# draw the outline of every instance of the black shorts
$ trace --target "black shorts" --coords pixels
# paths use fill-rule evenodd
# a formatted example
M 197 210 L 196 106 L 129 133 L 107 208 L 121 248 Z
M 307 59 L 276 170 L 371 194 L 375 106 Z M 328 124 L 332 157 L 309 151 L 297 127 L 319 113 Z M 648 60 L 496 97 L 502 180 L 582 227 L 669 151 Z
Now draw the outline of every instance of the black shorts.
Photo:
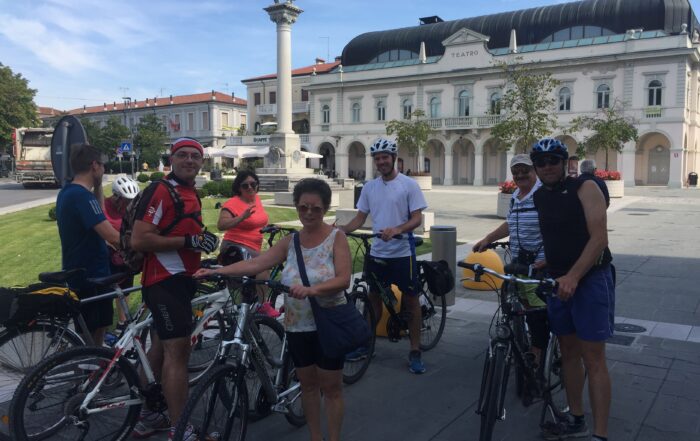
M 188 275 L 175 275 L 148 287 L 142 288 L 143 299 L 153 316 L 156 332 L 161 340 L 165 340 L 190 336 L 193 328 L 193 319 L 191 302 L 196 292 L 196 281 Z
M 112 326 L 113 322 L 113 299 L 107 299 L 94 302 L 80 304 L 80 311 L 89 332 L 91 333 L 100 328 Z M 111 287 L 102 287 L 100 288 L 89 288 L 76 291 L 79 298 L 84 299 L 101 294 L 107 293 L 112 291 Z
M 344 363 L 344 357 L 336 358 L 331 358 L 324 355 L 318 337 L 317 331 L 309 332 L 287 332 L 287 337 L 289 352 L 295 367 L 300 368 L 315 365 L 324 370 L 342 370 Z
M 367 268 L 370 273 L 373 273 L 379 283 L 386 287 L 392 284 L 396 285 L 403 294 L 412 296 L 419 293 L 418 284 L 418 270 L 415 257 L 411 256 L 392 258 L 382 258 L 370 256 Z M 375 286 L 374 278 L 369 277 L 370 290 L 373 292 L 378 292 L 379 288 Z

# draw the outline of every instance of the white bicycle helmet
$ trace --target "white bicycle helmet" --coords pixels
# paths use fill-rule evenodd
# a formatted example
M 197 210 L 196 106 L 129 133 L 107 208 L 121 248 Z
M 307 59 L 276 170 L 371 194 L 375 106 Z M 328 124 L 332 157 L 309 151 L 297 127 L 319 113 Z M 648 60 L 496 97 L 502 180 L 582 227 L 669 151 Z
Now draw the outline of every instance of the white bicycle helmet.
M 382 138 L 379 138 L 375 143 L 370 146 L 370 150 L 371 156 L 380 153 L 385 153 L 393 155 L 397 155 L 398 149 L 396 143 L 390 140 Z
M 128 199 L 134 199 L 140 191 L 138 184 L 132 179 L 124 176 L 119 176 L 112 184 L 112 191 L 114 195 Z

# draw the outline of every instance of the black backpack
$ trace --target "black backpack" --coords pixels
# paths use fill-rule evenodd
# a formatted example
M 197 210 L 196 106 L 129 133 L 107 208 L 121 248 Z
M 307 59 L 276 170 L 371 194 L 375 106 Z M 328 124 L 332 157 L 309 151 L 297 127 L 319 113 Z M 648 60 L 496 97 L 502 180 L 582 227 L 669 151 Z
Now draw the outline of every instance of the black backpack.
M 184 214 L 184 203 L 174 186 L 166 179 L 156 181 L 152 182 L 146 190 L 140 192 L 128 205 L 120 229 L 120 253 L 126 266 L 134 272 L 139 272 L 142 270 L 144 257 L 143 253 L 133 250 L 131 246 L 131 239 L 133 228 L 144 194 L 152 195 L 155 190 L 155 187 L 160 184 L 164 185 L 168 191 L 173 202 L 175 210 L 175 217 L 172 222 L 159 232 L 162 235 L 166 235 L 173 230 L 176 225 L 185 218 L 192 218 L 202 227 L 204 226 L 199 219 L 201 215 L 201 201 L 198 194 L 197 196 L 200 206 L 200 210 L 190 213 Z
M 421 266 L 429 289 L 432 294 L 438 296 L 443 296 L 450 292 L 455 287 L 455 278 L 448 264 L 444 259 L 439 261 L 420 261 Z

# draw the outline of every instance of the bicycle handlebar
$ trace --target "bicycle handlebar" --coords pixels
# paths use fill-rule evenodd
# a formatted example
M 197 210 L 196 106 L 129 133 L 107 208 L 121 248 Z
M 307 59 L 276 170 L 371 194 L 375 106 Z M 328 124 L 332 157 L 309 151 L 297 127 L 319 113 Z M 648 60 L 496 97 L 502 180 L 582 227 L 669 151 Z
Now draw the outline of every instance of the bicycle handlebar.
M 500 247 L 501 248 L 506 249 L 510 246 L 510 242 L 508 241 L 505 241 L 501 242 L 493 242 L 489 244 L 484 248 L 489 249 L 495 249 Z
M 267 233 L 276 233 L 282 231 L 290 233 L 297 231 L 296 229 L 289 227 L 284 227 L 272 224 L 264 227 L 260 229 L 260 233 L 264 234 Z
M 283 292 L 289 292 L 289 287 L 275 280 L 263 279 L 257 279 L 246 276 L 227 276 L 219 274 L 213 274 L 207 276 L 201 277 L 200 280 L 221 281 L 231 281 L 235 283 L 238 283 L 244 286 L 259 285 L 267 286 L 273 289 L 279 290 Z
M 361 233 L 349 232 L 351 233 L 346 233 L 347 236 L 357 238 L 364 240 L 366 240 L 374 238 L 379 238 L 383 235 L 380 233 Z M 398 234 L 391 237 L 394 239 L 398 239 L 397 240 L 406 238 L 402 234 Z
M 520 264 L 510 264 L 506 265 L 507 272 L 512 274 L 502 274 L 477 263 L 458 262 L 458 266 L 464 268 L 471 270 L 475 273 L 475 281 L 480 281 L 480 275 L 487 274 L 506 281 L 532 285 L 541 285 L 552 289 L 556 287 L 557 283 L 554 279 L 550 278 L 534 279 L 529 279 L 519 278 L 511 273 L 520 273 L 529 274 L 530 270 L 528 266 Z

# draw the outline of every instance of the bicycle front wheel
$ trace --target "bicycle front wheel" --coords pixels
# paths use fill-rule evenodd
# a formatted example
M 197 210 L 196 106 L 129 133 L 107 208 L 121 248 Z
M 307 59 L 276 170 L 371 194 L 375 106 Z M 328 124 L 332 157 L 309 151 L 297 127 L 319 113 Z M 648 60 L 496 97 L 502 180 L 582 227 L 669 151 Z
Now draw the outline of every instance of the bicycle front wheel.
M 419 299 L 421 310 L 421 322 L 420 349 L 425 352 L 435 347 L 439 341 L 444 331 L 447 309 L 445 296 L 433 296 L 427 288 L 427 283 L 423 280 L 421 284 L 421 291 L 419 295 Z
M 276 358 L 281 359 L 283 355 L 282 350 L 284 338 L 284 327 L 276 320 L 268 316 L 256 315 L 254 318 L 254 326 L 256 326 L 259 334 L 270 355 Z M 246 374 L 246 385 L 249 397 L 249 420 L 256 421 L 270 414 L 272 409 L 265 397 L 260 378 L 255 370 L 249 369 Z M 270 377 L 274 379 L 278 368 L 265 361 L 265 367 Z
M 248 397 L 245 381 L 240 368 L 232 365 L 225 364 L 214 367 L 198 384 L 192 392 L 177 425 L 173 439 L 175 441 L 182 441 L 191 423 L 194 432 L 199 435 L 199 439 L 208 439 L 207 437 L 221 441 L 244 441 L 247 428 L 248 406 Z
M 120 357 L 112 367 L 98 392 L 87 405 L 87 410 L 97 412 L 89 414 L 82 411 L 81 407 L 88 394 L 94 391 L 98 382 L 104 375 L 111 362 L 117 355 L 114 349 L 91 347 L 79 347 L 55 355 L 38 364 L 22 381 L 15 392 L 10 411 L 10 432 L 13 440 L 74 440 L 97 441 L 122 440 L 128 437 L 135 424 L 141 408 L 138 375 L 126 358 Z
M 486 400 L 481 414 L 480 441 L 491 441 L 496 421 L 501 418 L 503 411 L 503 400 L 505 391 L 507 387 L 508 373 L 509 368 L 508 363 L 506 346 L 496 346 L 493 351 L 492 359 L 488 366 L 489 370 L 486 383 L 484 400 Z
M 376 315 L 366 292 L 362 291 L 354 291 L 347 295 L 348 302 L 352 303 L 365 318 L 369 324 L 371 337 L 366 346 L 346 355 L 343 371 L 343 382 L 346 384 L 353 384 L 359 380 L 367 370 L 369 366 L 374 353 L 376 339 L 376 335 L 375 331 L 377 322 Z
M 213 365 L 217 352 L 226 333 L 226 323 L 223 315 L 220 310 L 215 315 L 208 318 L 201 331 L 198 335 L 192 335 L 191 338 L 192 343 L 191 352 L 188 364 L 189 384 L 193 385 L 203 377 Z M 195 310 L 195 318 L 198 314 Z M 203 320 L 198 317 L 197 320 Z

